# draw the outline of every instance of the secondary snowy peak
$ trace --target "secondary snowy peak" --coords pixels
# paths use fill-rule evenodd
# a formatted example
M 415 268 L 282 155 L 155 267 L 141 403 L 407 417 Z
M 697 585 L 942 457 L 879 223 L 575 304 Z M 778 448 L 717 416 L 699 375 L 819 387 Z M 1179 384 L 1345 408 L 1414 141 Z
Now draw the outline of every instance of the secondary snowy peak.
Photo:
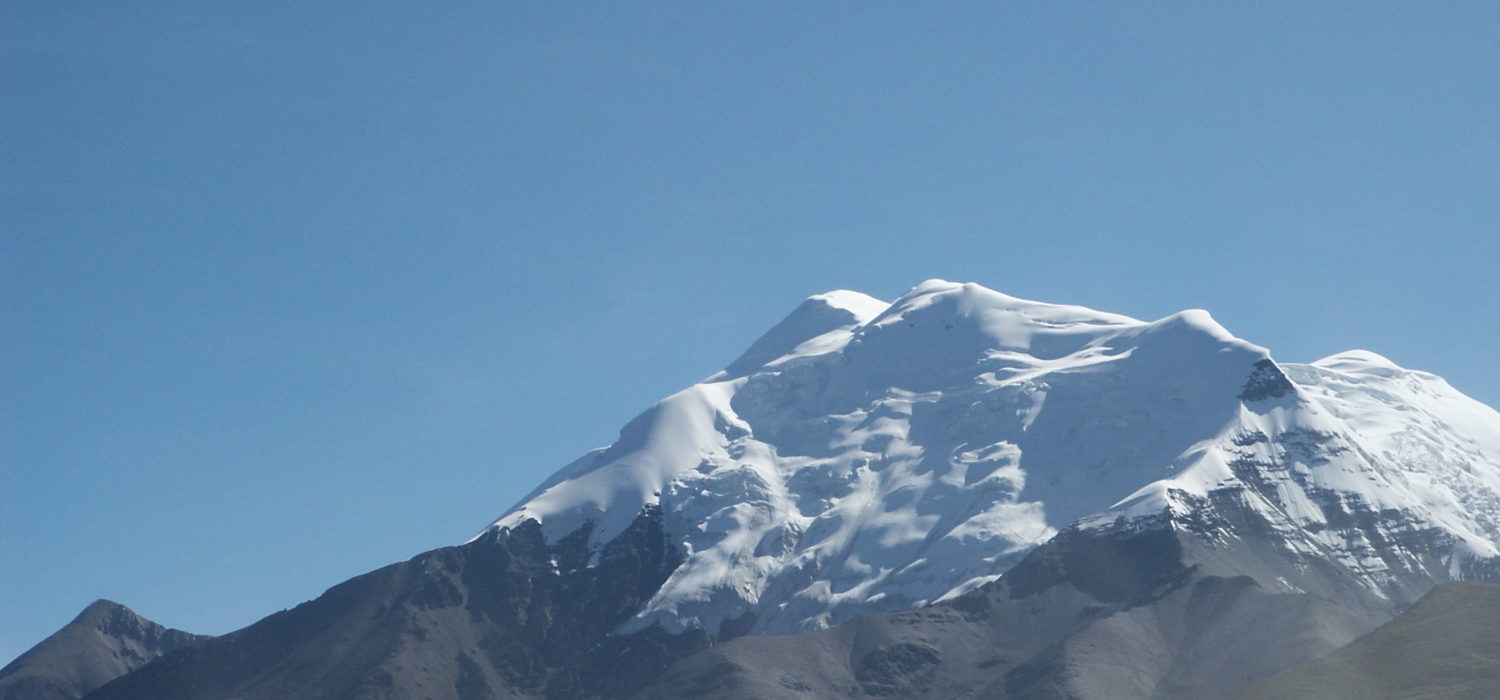
M 710 380 L 716 380 L 731 376 L 739 376 L 769 365 L 778 364 L 794 358 L 820 354 L 840 349 L 846 344 L 852 332 L 887 309 L 889 304 L 859 292 L 838 290 L 808 297 L 799 307 L 760 338 L 739 358 Z
M 1310 364 L 1318 367 L 1347 372 L 1357 372 L 1374 370 L 1381 371 L 1409 372 L 1383 356 L 1368 350 L 1356 349 L 1335 354 L 1316 361 Z
M 1077 307 L 1026 301 L 974 285 L 930 280 L 889 304 L 849 291 L 812 296 L 723 371 L 660 402 L 627 425 L 616 442 L 565 467 L 493 525 L 508 529 L 536 519 L 551 542 L 582 536 L 596 552 L 649 507 L 657 507 L 667 530 L 685 559 L 626 629 L 659 624 L 669 630 L 781 632 L 833 624 L 870 610 L 903 608 L 951 596 L 993 579 L 1060 528 L 1106 509 L 1145 484 L 1181 476 L 1202 444 L 1217 439 L 1247 411 L 1293 401 L 1291 383 L 1263 348 L 1235 338 L 1204 311 L 1189 310 L 1152 322 Z

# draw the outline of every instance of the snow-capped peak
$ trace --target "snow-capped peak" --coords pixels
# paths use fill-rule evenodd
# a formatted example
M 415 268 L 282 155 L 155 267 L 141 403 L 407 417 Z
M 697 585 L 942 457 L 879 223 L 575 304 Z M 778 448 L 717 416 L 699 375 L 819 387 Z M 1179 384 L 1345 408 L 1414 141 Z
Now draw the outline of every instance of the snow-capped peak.
M 743 375 L 768 365 L 778 364 L 794 358 L 821 354 L 839 349 L 847 342 L 854 329 L 862 326 L 886 310 L 890 304 L 861 293 L 843 289 L 810 296 L 790 314 L 752 344 L 744 354 L 707 381 L 719 381 L 727 377 Z
M 535 518 L 551 542 L 582 531 L 595 549 L 619 535 L 646 507 L 656 507 L 684 560 L 627 627 L 703 628 L 714 634 L 726 623 L 757 632 L 783 632 L 832 624 L 870 610 L 902 608 L 949 597 L 996 578 L 1029 551 L 1067 525 L 1198 510 L 1226 488 L 1287 534 L 1302 547 L 1358 553 L 1380 534 L 1349 535 L 1329 509 L 1329 494 L 1349 494 L 1380 512 L 1403 509 L 1476 557 L 1493 554 L 1500 514 L 1500 418 L 1430 375 L 1405 372 L 1372 352 L 1345 352 L 1310 365 L 1278 365 L 1264 348 L 1235 337 L 1203 310 L 1188 310 L 1149 322 L 1079 307 L 1027 301 L 975 285 L 928 280 L 889 304 L 857 292 L 837 291 L 810 297 L 723 371 L 658 403 L 622 429 L 618 440 L 563 469 L 491 526 L 511 527 Z M 1375 586 L 1385 570 L 1350 553 Z M 1432 451 L 1416 462 L 1412 444 Z

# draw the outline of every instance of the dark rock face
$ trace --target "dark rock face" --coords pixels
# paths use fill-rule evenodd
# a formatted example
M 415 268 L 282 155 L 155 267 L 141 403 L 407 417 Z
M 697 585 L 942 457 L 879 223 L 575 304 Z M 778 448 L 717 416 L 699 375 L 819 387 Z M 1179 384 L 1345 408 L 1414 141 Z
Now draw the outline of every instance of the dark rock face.
M 206 637 L 166 628 L 142 617 L 118 603 L 102 600 L 92 604 L 70 623 L 0 670 L 0 700 L 59 700 L 80 698 L 86 693 L 165 654 Z
M 1243 387 L 1238 397 L 1243 401 L 1262 401 L 1282 397 L 1295 391 L 1293 384 L 1271 359 L 1263 359 L 1258 361 Z
M 605 546 L 592 568 L 585 530 L 549 547 L 534 521 L 511 530 L 492 532 L 464 546 L 435 550 L 337 585 L 314 601 L 271 616 L 247 628 L 161 659 L 94 692 L 89 698 L 391 698 L 622 697 L 649 682 L 674 661 L 710 645 L 706 634 L 670 635 L 656 629 L 625 636 L 609 635 L 655 592 L 681 560 L 662 532 L 660 512 L 647 508 L 624 534 Z

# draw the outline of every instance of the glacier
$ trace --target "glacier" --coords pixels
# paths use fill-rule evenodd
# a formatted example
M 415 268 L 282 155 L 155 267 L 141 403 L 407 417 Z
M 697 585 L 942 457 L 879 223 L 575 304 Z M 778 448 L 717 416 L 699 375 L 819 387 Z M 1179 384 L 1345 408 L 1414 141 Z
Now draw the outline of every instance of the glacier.
M 723 370 L 661 401 L 624 426 L 617 440 L 565 466 L 478 535 L 537 522 L 549 543 L 582 537 L 596 554 L 646 511 L 658 514 L 682 561 L 620 631 L 701 629 L 720 636 L 793 632 L 830 626 L 866 613 L 909 608 L 957 596 L 1000 577 L 1030 551 L 1068 528 L 1167 527 L 1190 529 L 1212 543 L 1246 536 L 1246 521 L 1293 557 L 1333 562 L 1378 596 L 1409 598 L 1430 581 L 1463 578 L 1494 564 L 1500 539 L 1500 415 L 1428 373 L 1404 369 L 1369 351 L 1348 351 L 1308 364 L 1277 362 L 1267 349 L 1235 337 L 1203 310 L 1188 310 L 1151 322 L 1079 307 L 1022 300 L 977 285 L 928 280 L 889 304 L 858 292 L 836 291 L 810 297 Z M 1288 591 L 1299 585 L 1292 576 L 1279 578 Z

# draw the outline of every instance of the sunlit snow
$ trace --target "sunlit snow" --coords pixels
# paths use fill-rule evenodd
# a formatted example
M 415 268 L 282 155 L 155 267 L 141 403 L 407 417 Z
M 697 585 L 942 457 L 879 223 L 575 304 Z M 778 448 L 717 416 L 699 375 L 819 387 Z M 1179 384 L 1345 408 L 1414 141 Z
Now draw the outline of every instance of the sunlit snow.
M 1287 533 L 1288 545 L 1339 558 L 1377 583 L 1396 555 L 1374 556 L 1366 534 L 1326 523 L 1329 498 L 1402 514 L 1402 527 L 1437 528 L 1453 543 L 1454 559 L 1495 556 L 1500 534 L 1500 416 L 1429 374 L 1404 370 L 1373 353 L 1352 350 L 1311 364 L 1274 364 L 1265 349 L 1236 338 L 1201 310 L 1187 310 L 1151 323 L 1083 308 L 1024 301 L 975 285 L 929 280 L 890 304 L 856 292 L 838 291 L 811 297 L 720 373 L 665 399 L 628 424 L 614 443 L 564 468 L 491 526 L 510 527 L 535 518 L 553 542 L 591 521 L 594 546 L 616 537 L 647 505 L 658 504 L 687 558 L 627 627 L 707 628 L 753 613 L 757 633 L 783 632 L 834 624 L 870 610 L 899 609 L 948 597 L 995 579 L 1024 554 L 1072 523 L 1110 523 L 1188 509 L 1213 490 L 1241 487 L 1243 501 Z

